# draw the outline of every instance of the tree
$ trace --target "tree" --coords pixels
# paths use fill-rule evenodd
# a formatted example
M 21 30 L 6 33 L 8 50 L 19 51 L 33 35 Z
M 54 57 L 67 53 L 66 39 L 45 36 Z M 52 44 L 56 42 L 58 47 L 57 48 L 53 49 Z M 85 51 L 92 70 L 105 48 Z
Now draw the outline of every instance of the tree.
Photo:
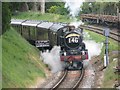
M 41 0 L 40 7 L 41 5 L 40 9 L 41 7 L 41 14 L 44 14 L 45 12 L 45 0 Z
M 84 4 L 83 2 L 82 8 L 81 6 L 82 10 L 81 13 L 88 14 L 89 13 L 98 14 L 102 14 L 113 15 L 117 15 L 117 5 L 116 7 L 117 3 L 118 2 L 91 2 L 91 5 L 89 2 L 85 2 Z
M 2 2 L 2 35 L 5 31 L 9 30 L 10 26 L 11 14 L 9 6 L 9 3 L 7 2 Z
M 70 12 L 65 8 L 64 7 L 65 3 L 61 2 L 57 3 L 59 2 L 47 2 L 46 4 L 46 8 L 47 12 L 52 13 L 64 15 L 66 15 Z
M 81 13 L 87 14 L 92 12 L 92 10 L 90 6 L 90 3 L 88 2 L 84 2 L 81 8 L 82 8 L 82 12 Z
M 10 9 L 12 13 L 13 14 L 17 14 L 18 11 L 28 11 L 30 6 L 31 9 L 32 4 L 31 6 L 31 1 L 30 3 L 26 2 L 10 2 Z
M 32 7 L 31 11 L 32 10 L 33 11 L 37 11 L 37 3 L 35 2 L 33 2 Z
M 49 9 L 53 6 L 61 6 L 59 7 L 63 6 L 63 8 L 65 3 L 63 2 L 45 2 L 45 11 L 48 12 L 49 12 L 48 9 Z
M 25 12 L 23 11 L 28 11 L 29 9 L 27 2 L 22 2 L 20 6 L 20 11 Z

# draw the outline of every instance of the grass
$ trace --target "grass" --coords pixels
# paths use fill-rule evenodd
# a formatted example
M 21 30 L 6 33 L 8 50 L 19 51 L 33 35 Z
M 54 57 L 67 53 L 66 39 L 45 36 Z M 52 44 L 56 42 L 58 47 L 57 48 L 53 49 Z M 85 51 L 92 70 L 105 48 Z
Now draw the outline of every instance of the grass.
M 102 84 L 102 88 L 113 88 L 113 87 L 115 83 L 116 78 L 118 81 L 118 74 L 115 74 L 114 71 L 113 66 L 114 68 L 117 64 L 117 59 L 116 61 L 112 61 L 106 69 L 104 75 L 104 79 Z M 112 60 L 116 57 L 118 56 L 115 55 L 110 58 Z M 120 75 L 119 74 L 119 76 L 120 76 Z
M 16 15 L 12 16 L 12 18 L 18 19 L 22 19 L 35 20 L 45 20 L 53 22 L 70 22 L 71 21 L 68 16 L 65 16 L 56 14 L 48 13 L 42 14 L 39 12 L 33 12 L 29 11 L 31 12 L 20 12 Z
M 45 67 L 41 61 L 39 57 L 39 50 L 35 48 L 35 47 L 31 45 L 18 34 L 15 30 L 11 29 L 12 30 L 8 30 L 2 37 L 2 81 L 2 87 L 5 88 L 21 88 L 28 87 L 30 85 L 34 84 L 37 78 L 38 77 L 45 78 L 45 74 L 44 69 Z M 0 39 L 1 41 L 1 37 Z
M 2 87 L 2 41 L 0 38 L 0 90 Z M 1 35 L 0 37 L 1 38 Z
M 111 39 L 109 39 L 109 61 L 110 62 L 108 67 L 106 69 L 104 75 L 104 79 L 102 85 L 103 83 L 102 88 L 112 88 L 115 81 L 115 79 L 119 78 L 117 77 L 119 76 L 115 74 L 114 71 L 113 66 L 114 68 L 117 64 L 117 61 L 113 61 L 114 58 L 118 58 L 118 56 L 119 55 L 115 54 L 116 55 L 110 54 L 112 51 L 118 51 L 118 46 L 119 48 L 118 42 L 115 41 Z M 97 42 L 104 42 L 105 41 L 105 37 L 102 35 L 98 34 L 94 32 L 88 31 L 90 30 L 86 30 L 84 31 L 88 32 L 91 38 L 92 39 L 96 41 Z M 103 57 L 105 49 L 105 44 L 102 49 L 102 51 L 100 55 L 102 57 L 101 60 L 104 60 Z

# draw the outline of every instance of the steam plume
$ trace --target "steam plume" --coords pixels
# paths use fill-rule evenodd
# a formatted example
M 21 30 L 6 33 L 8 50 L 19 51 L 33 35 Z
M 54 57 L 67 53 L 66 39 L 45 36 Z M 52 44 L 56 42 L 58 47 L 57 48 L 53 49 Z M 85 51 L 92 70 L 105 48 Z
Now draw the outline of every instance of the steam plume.
M 61 47 L 55 46 L 54 46 L 52 50 L 49 52 L 45 52 L 41 53 L 41 55 L 43 59 L 44 63 L 48 64 L 49 68 L 51 69 L 52 73 L 55 73 L 61 70 L 62 70 L 62 64 L 60 60 L 60 54 L 59 56 L 60 48 Z
M 64 0 L 65 2 L 65 8 L 68 8 L 69 12 L 70 10 L 70 14 L 74 19 L 75 17 L 76 16 L 77 16 L 80 10 L 80 7 L 84 1 L 85 0 L 73 0 L 75 1 L 68 0 Z
M 70 23 L 70 25 L 74 25 L 76 28 L 80 25 L 83 24 L 82 21 L 78 21 L 76 17 L 76 15 L 77 17 L 81 9 L 82 8 L 80 8 L 82 4 L 84 1 L 85 0 L 73 0 L 75 1 L 67 0 L 62 0 L 65 1 L 65 8 L 69 9 L 67 10 L 71 12 L 68 14 L 72 17 L 69 18 L 73 19 L 73 22 Z

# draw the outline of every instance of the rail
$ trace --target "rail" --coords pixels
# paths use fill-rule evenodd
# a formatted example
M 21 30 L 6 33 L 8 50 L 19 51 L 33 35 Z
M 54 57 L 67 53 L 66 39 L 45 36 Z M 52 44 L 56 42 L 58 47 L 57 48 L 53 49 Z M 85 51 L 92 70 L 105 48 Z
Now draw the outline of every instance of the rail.
M 80 73 L 79 77 L 77 76 L 76 79 L 71 89 L 76 89 L 77 88 L 82 80 L 84 75 L 84 69 L 80 70 L 79 73 Z M 67 81 L 65 79 L 66 79 L 67 75 L 70 75 L 68 74 L 68 71 L 64 71 L 64 73 L 62 77 L 52 88 L 51 90 L 54 90 L 61 86 L 60 85 L 62 85 L 63 81 L 64 83 Z M 65 81 L 65 82 L 64 81 Z M 69 84 L 68 85 L 69 85 Z
M 80 28 L 86 29 L 100 34 L 103 35 L 103 28 L 93 27 L 95 26 L 84 25 L 80 25 Z M 120 37 L 120 34 L 118 33 L 116 33 L 112 31 L 110 31 L 110 35 L 109 38 L 114 39 L 116 41 L 120 42 L 120 38 L 119 40 Z
M 67 69 L 65 72 L 64 70 L 64 73 L 60 80 L 50 89 L 52 90 L 56 89 L 62 82 L 64 80 L 68 73 Z
M 81 73 L 79 79 L 78 80 L 72 88 L 72 89 L 76 89 L 79 85 L 83 78 L 85 71 L 84 73 L 84 69 L 83 69 L 79 72 Z

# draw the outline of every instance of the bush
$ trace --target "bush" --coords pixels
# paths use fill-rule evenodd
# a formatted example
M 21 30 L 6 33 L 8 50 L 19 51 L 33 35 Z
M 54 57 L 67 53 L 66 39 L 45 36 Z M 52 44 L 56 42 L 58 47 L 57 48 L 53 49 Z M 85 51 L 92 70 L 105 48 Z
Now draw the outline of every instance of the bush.
M 67 15 L 69 13 L 66 8 L 63 7 L 65 6 L 51 6 L 49 10 L 48 8 L 48 12 L 51 13 L 59 14 L 63 15 Z
M 9 7 L 9 3 L 8 2 L 4 2 L 3 4 L 2 2 L 2 34 L 7 30 L 9 30 L 10 26 L 11 15 Z
M 51 6 L 49 10 L 48 8 L 48 12 L 51 13 L 56 13 L 56 12 L 58 8 L 58 6 Z

